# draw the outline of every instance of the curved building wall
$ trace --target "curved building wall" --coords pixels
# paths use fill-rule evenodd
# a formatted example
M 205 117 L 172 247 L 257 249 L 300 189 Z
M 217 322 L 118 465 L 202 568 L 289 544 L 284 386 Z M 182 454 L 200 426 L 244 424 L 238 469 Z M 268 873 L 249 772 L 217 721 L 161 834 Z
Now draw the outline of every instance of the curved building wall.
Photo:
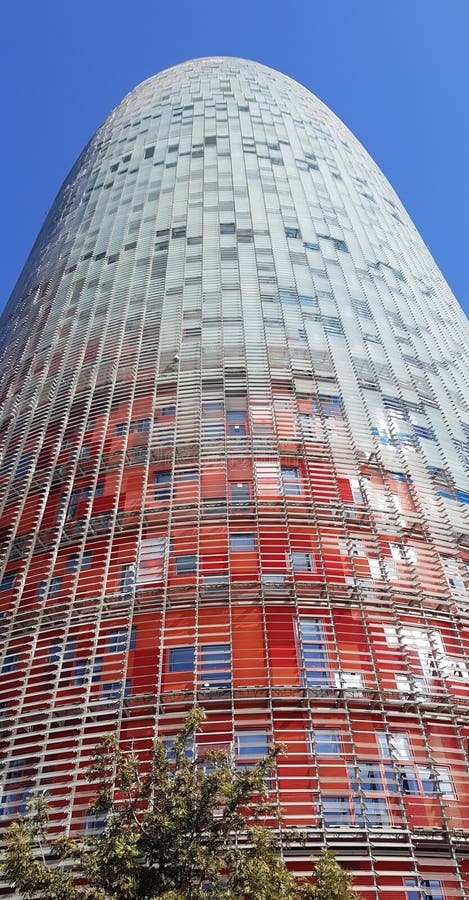
M 84 150 L 53 206 L 2 319 L 0 519 L 0 618 L 1 816 L 5 825 L 22 810 L 29 791 L 48 789 L 57 827 L 91 831 L 100 824 L 85 814 L 91 791 L 84 772 L 99 737 L 117 729 L 124 745 L 147 749 L 155 734 L 171 737 L 194 702 L 208 712 L 199 744 L 230 746 L 239 763 L 250 764 L 274 741 L 288 744 L 275 788 L 289 824 L 305 827 L 311 846 L 292 849 L 291 865 L 299 874 L 311 871 L 310 855 L 325 839 L 354 873 L 363 900 L 463 898 L 469 818 L 468 741 L 469 632 L 467 610 L 469 408 L 467 401 L 467 321 L 390 185 L 352 135 L 320 101 L 286 77 L 254 63 L 231 59 L 205 59 L 184 64 L 145 81 L 124 100 Z

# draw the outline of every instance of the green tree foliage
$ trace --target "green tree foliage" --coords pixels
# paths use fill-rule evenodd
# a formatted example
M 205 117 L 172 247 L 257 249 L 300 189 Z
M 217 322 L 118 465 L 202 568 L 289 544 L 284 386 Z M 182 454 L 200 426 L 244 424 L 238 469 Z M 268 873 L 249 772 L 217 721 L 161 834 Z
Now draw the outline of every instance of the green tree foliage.
M 322 853 L 315 867 L 315 879 L 310 896 L 310 900 L 358 900 L 358 895 L 352 890 L 353 875 L 347 871 L 343 870 L 337 862 L 333 853 L 327 849 L 323 849 Z
M 97 785 L 97 795 L 89 811 L 107 819 L 102 835 L 74 840 L 65 835 L 48 840 L 48 802 L 41 796 L 32 798 L 27 815 L 7 829 L 4 876 L 25 900 L 203 900 L 357 900 L 351 888 L 351 876 L 341 870 L 331 853 L 324 851 L 317 866 L 315 885 L 298 881 L 287 869 L 281 856 L 281 843 L 289 838 L 280 827 L 281 821 L 276 805 L 270 802 L 266 785 L 281 749 L 274 749 L 252 769 L 235 769 L 229 754 L 210 750 L 202 760 L 187 753 L 204 718 L 201 709 L 193 709 L 169 754 L 163 743 L 157 741 L 147 762 L 132 752 L 122 752 L 115 737 L 106 737 L 96 750 L 88 778 Z

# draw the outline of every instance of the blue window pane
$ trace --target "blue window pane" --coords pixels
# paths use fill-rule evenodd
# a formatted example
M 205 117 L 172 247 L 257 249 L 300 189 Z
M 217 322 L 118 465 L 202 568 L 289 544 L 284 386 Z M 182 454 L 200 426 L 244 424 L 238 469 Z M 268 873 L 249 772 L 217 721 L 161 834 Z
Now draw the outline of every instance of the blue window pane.
M 2 578 L 0 582 L 0 592 L 6 592 L 14 587 L 16 577 L 16 573 L 6 573 Z
M 49 651 L 49 655 L 48 660 L 51 665 L 59 661 L 61 656 L 61 650 L 60 645 L 56 644 L 52 644 Z
M 111 633 L 109 637 L 108 647 L 108 651 L 117 653 L 125 651 L 127 644 L 127 632 L 124 628 Z
M 103 659 L 100 657 L 96 657 L 93 667 L 92 682 L 99 682 L 100 680 L 103 667 Z
M 322 801 L 323 805 L 322 811 L 324 819 L 324 824 L 326 828 L 345 826 L 351 824 L 351 813 L 348 798 L 340 796 L 325 796 Z
M 7 654 L 4 659 L 4 661 L 1 670 L 1 674 L 7 674 L 17 670 L 19 665 L 19 658 L 18 654 Z
M 384 798 L 368 798 L 364 797 L 362 802 L 356 797 L 353 802 L 354 806 L 355 822 L 362 827 L 384 827 L 389 826 L 390 822 L 386 801 Z M 362 810 L 362 804 L 363 802 L 363 813 Z
M 294 572 L 304 573 L 313 572 L 314 570 L 314 564 L 312 554 L 307 552 L 292 552 L 292 565 Z M 286 495 L 291 495 L 289 490 L 285 489 Z M 292 487 L 292 484 L 287 487 Z
M 341 743 L 339 733 L 335 732 L 317 730 L 313 733 L 314 743 L 314 748 L 317 756 L 341 756 Z
M 268 734 L 265 732 L 245 732 L 237 735 L 237 742 L 238 756 L 243 759 L 260 759 L 266 756 L 268 752 Z
M 299 621 L 299 635 L 301 639 L 301 650 L 300 661 L 304 669 L 304 678 L 307 688 L 322 688 L 330 685 L 330 678 L 329 663 L 324 638 L 322 621 L 317 619 L 302 617 Z
M 194 574 L 197 572 L 197 559 L 196 555 L 183 555 L 175 558 L 175 570 L 177 575 L 181 575 Z
M 227 690 L 231 687 L 231 671 L 230 648 L 229 644 L 216 644 L 203 646 L 201 652 L 201 678 L 203 687 L 211 687 Z
M 169 652 L 169 672 L 190 672 L 194 671 L 195 663 L 195 651 L 193 646 L 188 647 L 182 647 L 172 648 Z
M 102 699 L 109 701 L 115 701 L 120 699 L 121 695 L 121 691 L 122 685 L 120 681 L 115 681 L 113 682 L 107 682 L 102 685 L 102 689 L 101 694 Z
M 188 469 L 178 472 L 178 480 L 184 482 L 191 482 L 199 480 L 199 473 L 197 469 Z
M 425 767 L 419 766 L 418 769 L 422 787 L 422 792 L 428 796 L 432 796 L 436 793 L 436 789 L 435 778 L 432 777 L 432 773 L 430 769 Z
M 255 539 L 253 533 L 232 533 L 230 536 L 230 548 L 231 552 L 251 552 L 255 550 Z
M 169 499 L 171 494 L 171 471 L 159 471 L 154 474 L 154 482 L 155 488 L 154 495 L 154 499 L 157 500 Z

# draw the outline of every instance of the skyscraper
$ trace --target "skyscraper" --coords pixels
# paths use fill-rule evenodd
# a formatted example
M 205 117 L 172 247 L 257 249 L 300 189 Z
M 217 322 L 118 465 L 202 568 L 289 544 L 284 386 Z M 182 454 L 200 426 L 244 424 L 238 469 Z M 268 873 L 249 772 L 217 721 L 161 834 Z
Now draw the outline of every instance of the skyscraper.
M 90 796 L 84 770 L 101 735 L 117 730 L 124 747 L 147 748 L 156 734 L 170 740 L 194 702 L 208 713 L 200 744 L 229 747 L 238 763 L 252 765 L 274 741 L 289 745 L 273 787 L 285 812 L 286 823 L 306 828 L 309 846 L 291 848 L 290 864 L 299 874 L 311 871 L 310 855 L 326 841 L 355 873 L 362 900 L 449 900 L 464 897 L 469 885 L 468 685 L 469 419 L 465 349 L 468 323 L 390 185 L 348 130 L 321 102 L 292 80 L 253 62 L 214 58 L 185 63 L 149 79 L 127 96 L 85 148 L 54 203 L 2 319 L 0 519 L 0 619 L 1 813 L 3 825 L 20 812 L 30 791 L 48 790 L 56 828 L 92 831 L 100 824 L 86 812 Z

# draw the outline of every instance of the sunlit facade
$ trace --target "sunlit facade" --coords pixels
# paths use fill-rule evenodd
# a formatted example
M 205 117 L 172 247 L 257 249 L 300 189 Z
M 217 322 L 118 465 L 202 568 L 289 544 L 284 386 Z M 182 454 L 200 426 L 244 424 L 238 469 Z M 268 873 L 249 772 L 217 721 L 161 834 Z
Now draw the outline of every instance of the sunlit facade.
M 285 811 L 285 823 L 305 828 L 309 843 L 288 848 L 289 865 L 303 875 L 325 840 L 352 871 L 362 900 L 462 900 L 469 889 L 469 653 L 468 584 L 469 534 L 467 321 L 390 185 L 345 126 L 302 86 L 256 63 L 219 58 L 191 61 L 147 80 L 124 99 L 82 153 L 54 204 L 1 321 L 0 624 L 1 825 L 18 815 L 31 791 L 48 790 L 56 827 L 91 833 L 100 824 L 86 813 L 91 791 L 84 773 L 99 737 L 116 729 L 124 746 L 146 750 L 156 734 L 171 739 L 194 702 L 208 713 L 199 744 L 228 747 L 237 763 L 250 765 L 275 741 L 289 745 L 272 790 Z

